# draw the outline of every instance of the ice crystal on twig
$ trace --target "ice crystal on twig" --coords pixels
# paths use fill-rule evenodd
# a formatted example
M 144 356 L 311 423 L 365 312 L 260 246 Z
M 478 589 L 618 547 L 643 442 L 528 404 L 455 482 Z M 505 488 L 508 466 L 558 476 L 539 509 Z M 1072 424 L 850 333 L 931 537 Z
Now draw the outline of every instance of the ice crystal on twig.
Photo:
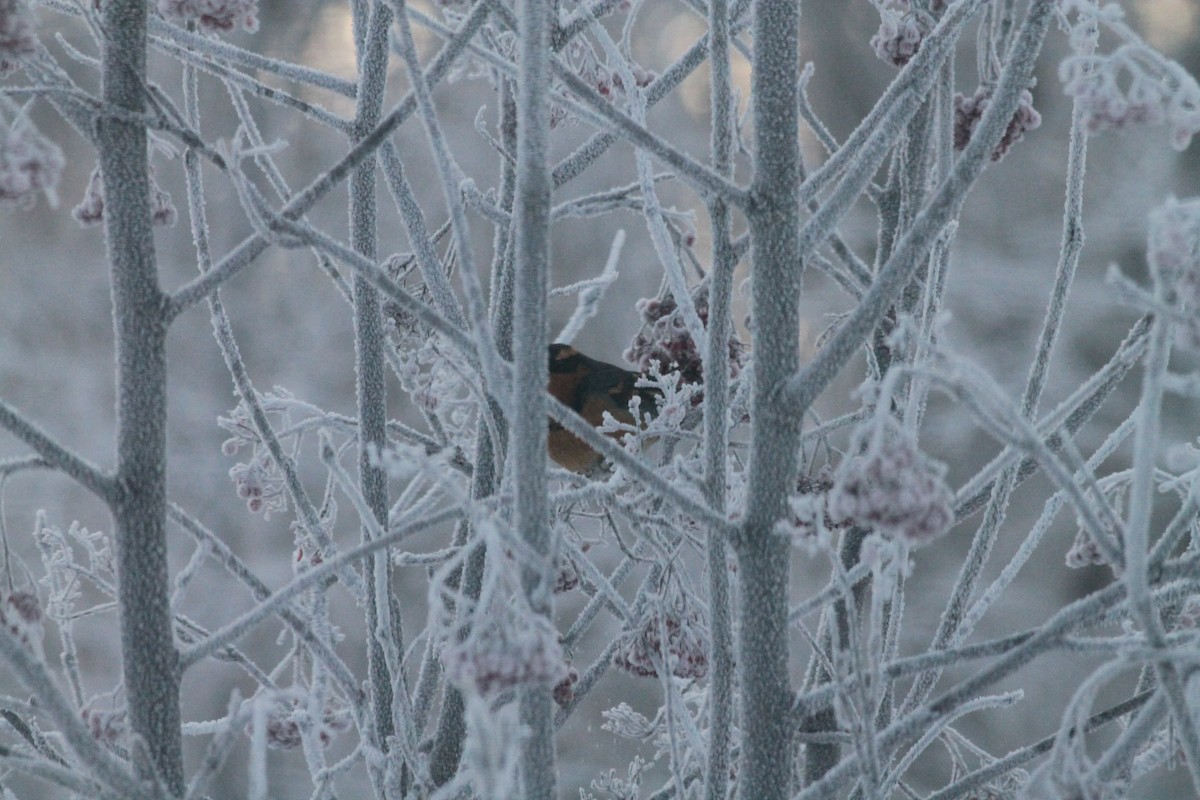
M 39 515 L 35 538 L 47 574 L 39 581 L 48 587 L 46 602 L 44 607 L 45 615 L 61 629 L 70 628 L 76 613 L 76 606 L 81 596 L 81 578 L 103 585 L 111 585 L 116 573 L 115 560 L 111 541 L 103 531 L 91 531 L 74 521 L 65 533 L 57 526 L 47 525 L 43 515 Z M 81 547 L 86 555 L 86 563 L 76 561 L 75 547 Z
M 639 800 L 642 780 L 642 774 L 648 766 L 642 758 L 635 756 L 633 761 L 629 764 L 625 778 L 618 777 L 616 770 L 611 769 L 604 773 L 598 778 L 592 781 L 591 788 L 604 793 L 613 800 Z M 586 795 L 581 789 L 581 798 L 595 798 L 591 795 Z
M 636 740 L 645 740 L 652 736 L 656 730 L 655 724 L 645 716 L 636 711 L 625 702 L 621 702 L 616 706 L 601 713 L 605 720 L 601 728 L 624 738 Z

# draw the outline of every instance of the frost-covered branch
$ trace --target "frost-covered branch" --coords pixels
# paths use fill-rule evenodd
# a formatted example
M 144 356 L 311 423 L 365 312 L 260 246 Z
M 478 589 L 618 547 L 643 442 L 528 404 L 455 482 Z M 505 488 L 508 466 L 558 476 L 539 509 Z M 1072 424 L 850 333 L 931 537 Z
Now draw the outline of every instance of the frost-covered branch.
M 1036 0 L 1031 8 L 985 114 L 950 174 L 901 240 L 860 303 L 817 357 L 789 381 L 782 393 L 791 414 L 802 415 L 860 346 L 905 285 L 954 214 L 995 150 L 1018 107 L 1022 92 L 1026 91 L 1054 9 L 1051 0 Z
M 383 143 L 417 108 L 415 94 L 410 91 L 400 103 L 330 169 L 320 175 L 287 203 L 280 213 L 288 219 L 299 219 L 377 150 Z M 170 298 L 167 314 L 168 320 L 200 301 L 255 260 L 270 245 L 266 238 L 256 234 L 243 241 L 209 271 L 178 289 Z M 487 18 L 487 11 L 483 3 L 477 3 L 473 13 L 465 19 L 457 35 L 445 44 L 423 74 L 427 84 L 433 85 L 448 73 L 456 59 Z
M 105 474 L 102 470 L 59 444 L 49 435 L 11 406 L 0 400 L 0 425 L 40 455 L 48 466 L 61 470 L 102 499 L 111 502 L 115 499 L 118 487 L 113 476 Z

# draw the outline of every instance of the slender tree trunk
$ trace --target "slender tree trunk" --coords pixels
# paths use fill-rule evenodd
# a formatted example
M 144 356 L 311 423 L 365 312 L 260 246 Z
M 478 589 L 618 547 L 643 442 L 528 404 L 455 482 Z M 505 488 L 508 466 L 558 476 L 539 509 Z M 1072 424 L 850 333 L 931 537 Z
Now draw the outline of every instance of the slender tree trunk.
M 378 291 L 360 274 L 353 282 L 356 356 L 356 383 L 359 424 L 359 474 L 362 494 L 381 528 L 387 529 L 388 497 L 385 472 L 371 462 L 371 452 L 386 445 L 386 390 L 384 349 L 386 343 Z M 379 630 L 380 609 L 387 609 L 389 558 L 387 551 L 367 557 L 363 570 L 367 588 L 368 666 L 374 721 L 381 749 L 388 750 L 387 738 L 394 732 L 392 679 L 380 637 L 391 633 Z M 370 132 L 380 120 L 387 68 L 387 32 L 393 16 L 389 6 L 377 1 L 368 15 L 365 1 L 356 14 L 360 80 L 355 125 L 358 139 Z M 349 183 L 351 242 L 356 251 L 373 261 L 377 259 L 376 159 L 372 157 L 356 168 Z M 403 652 L 403 641 L 395 641 L 393 646 Z M 399 619 L 391 622 L 398 631 Z M 364 539 L 370 536 L 364 526 Z
M 512 396 L 512 448 L 516 478 L 514 520 L 517 528 L 544 562 L 526 571 L 525 586 L 533 612 L 549 616 L 552 611 L 552 540 L 547 489 L 546 452 L 548 431 L 545 389 L 548 379 L 546 303 L 549 267 L 551 181 L 548 162 L 551 3 L 547 0 L 523 0 L 518 4 L 520 49 L 519 58 L 516 194 L 514 212 L 516 221 L 515 312 L 513 331 L 515 372 Z M 557 796 L 553 703 L 550 685 L 540 685 L 522 690 L 520 702 L 521 720 L 529 732 L 522 759 L 525 795 L 528 800 L 552 800 Z
M 709 312 L 705 366 L 704 442 L 705 454 L 705 499 L 711 508 L 724 513 L 726 503 L 729 370 L 729 339 L 732 331 L 731 304 L 733 273 L 737 260 L 731 244 L 731 210 L 722 199 L 713 199 L 708 204 L 713 233 L 713 264 L 709 287 Z M 713 531 L 707 543 L 707 557 L 711 651 L 709 742 L 705 770 L 705 800 L 725 800 L 728 789 L 731 733 L 734 707 L 734 650 L 730 584 L 725 537 Z M 733 104 L 729 42 L 729 6 L 726 0 L 709 0 L 709 13 L 712 74 L 711 109 L 713 122 L 710 140 L 713 168 L 724 177 L 732 177 L 732 126 Z
M 125 689 L 132 732 L 144 742 L 151 764 L 135 759 L 140 777 L 150 779 L 152 770 L 175 796 L 184 792 L 179 700 L 179 672 L 170 611 L 166 532 L 166 392 L 167 388 L 165 298 L 159 286 L 152 231 L 146 133 L 142 124 L 101 116 L 96 126 L 100 165 L 105 186 L 104 216 L 107 252 L 111 269 L 117 360 L 117 500 L 112 504 L 117 544 L 121 638 Z M 144 109 L 147 5 L 143 0 L 111 0 L 104 4 L 103 97 L 108 105 L 137 113 Z
M 756 164 L 749 218 L 752 237 L 752 317 L 754 364 L 753 428 L 746 522 L 737 543 L 740 617 L 739 663 L 742 705 L 742 761 L 738 775 L 739 797 L 745 800 L 782 800 L 789 796 L 792 727 L 788 715 L 780 712 L 792 702 L 788 673 L 788 584 L 790 543 L 775 533 L 775 525 L 785 515 L 787 498 L 794 486 L 801 419 L 788 416 L 780 402 L 782 385 L 798 368 L 798 309 L 800 281 L 798 190 L 800 175 L 796 89 L 799 77 L 798 41 L 799 3 L 761 0 L 755 4 L 753 85 Z
M 441 786 L 453 778 L 460 762 L 466 733 L 464 699 L 459 689 L 447 681 L 443 694 L 443 704 L 429 759 L 431 777 L 435 785 Z M 513 281 L 512 270 L 512 225 L 499 228 L 494 238 L 491 301 L 493 333 L 501 357 L 512 360 Z M 472 497 L 479 499 L 492 496 L 502 476 L 505 452 L 496 453 L 484 419 L 477 422 L 475 469 L 472 480 Z M 464 597 L 476 601 L 480 595 L 486 563 L 486 547 L 478 546 L 470 555 L 458 581 L 458 589 Z M 499 129 L 502 143 L 509 152 L 516 152 L 516 100 L 512 83 L 505 81 L 500 93 Z M 510 161 L 503 161 L 501 167 L 500 207 L 511 213 L 515 194 L 515 171 Z M 507 424 L 498 405 L 492 402 L 492 416 L 499 422 L 498 431 L 502 452 L 507 450 Z M 463 543 L 472 532 L 464 526 Z

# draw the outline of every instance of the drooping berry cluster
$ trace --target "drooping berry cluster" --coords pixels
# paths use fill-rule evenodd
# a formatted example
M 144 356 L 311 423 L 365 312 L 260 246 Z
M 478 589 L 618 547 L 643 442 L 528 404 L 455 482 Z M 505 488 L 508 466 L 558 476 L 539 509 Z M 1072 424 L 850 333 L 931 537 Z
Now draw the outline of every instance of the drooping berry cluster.
M 644 372 L 650 371 L 652 363 L 657 362 L 663 371 L 678 372 L 686 383 L 700 384 L 703 379 L 703 363 L 699 348 L 688 330 L 681 311 L 674 297 L 669 294 L 660 299 L 644 298 L 635 304 L 643 319 L 643 326 L 624 353 L 624 358 Z M 729 344 L 730 378 L 736 377 L 745 366 L 748 350 L 735 333 L 731 333 Z M 698 319 L 707 326 L 709 314 L 708 293 L 705 286 L 695 291 L 692 297 Z
M 228 417 L 218 417 L 218 424 L 234 435 L 222 443 L 222 453 L 228 456 L 236 455 L 242 447 L 249 446 L 251 450 L 250 457 L 244 462 L 236 464 L 229 471 L 230 478 L 234 483 L 239 497 L 245 500 L 248 509 L 253 513 L 263 513 L 268 519 L 271 513 L 281 513 L 287 509 L 287 498 L 284 474 L 272 457 L 266 445 L 260 438 L 245 403 L 239 403 Z M 262 398 L 265 407 L 270 405 L 274 399 L 270 394 Z
M 326 697 L 322 705 L 321 719 L 312 720 L 308 711 L 309 696 L 306 690 L 297 687 L 276 693 L 266 717 L 266 742 L 270 748 L 282 750 L 291 750 L 302 746 L 305 727 L 311 725 L 317 740 L 323 747 L 329 746 L 337 735 L 351 726 L 351 716 L 348 708 L 331 698 Z
M 28 119 L 22 116 L 9 124 L 0 116 L 0 205 L 13 204 L 22 207 L 32 206 L 38 192 L 46 193 L 52 202 L 56 201 L 54 191 L 58 184 L 65 162 L 62 152 L 54 143 L 42 136 Z M 0 55 L 0 75 L 4 63 Z
M 90 227 L 101 224 L 104 218 L 105 200 L 105 185 L 98 167 L 93 170 L 83 199 L 72 211 L 73 218 L 83 227 Z M 167 227 L 173 226 L 177 219 L 177 212 L 169 194 L 159 186 L 151 174 L 150 182 L 151 208 L 152 224 Z
M 992 99 L 993 91 L 992 87 L 980 86 L 970 98 L 957 92 L 954 101 L 955 110 L 954 143 L 955 149 L 962 150 L 967 146 Z M 1022 90 L 1019 104 L 1000 141 L 991 153 L 991 160 L 998 162 L 1005 156 L 1014 145 L 1022 139 L 1025 133 L 1039 127 L 1041 123 L 1041 116 L 1033 107 L 1033 99 L 1029 90 Z
M 35 22 L 32 11 L 24 0 L 0 0 L 0 77 L 15 70 L 22 60 L 31 56 L 37 51 L 37 41 L 35 35 Z
M 869 437 L 870 441 L 862 454 L 846 460 L 838 468 L 829 500 L 829 513 L 835 523 L 849 522 L 916 545 L 928 543 L 946 533 L 954 522 L 953 495 L 942 477 L 943 467 L 927 458 L 920 450 L 910 434 L 890 425 L 882 431 L 872 431 L 873 424 L 854 438 L 859 449 L 863 440 Z
M 875 4 L 880 15 L 880 28 L 870 41 L 871 47 L 880 59 L 897 67 L 902 67 L 907 64 L 920 48 L 922 40 L 932 27 L 932 20 L 928 15 L 910 7 L 908 0 L 876 0 Z
M 553 689 L 552 696 L 556 704 L 560 706 L 565 706 L 569 704 L 574 700 L 575 694 L 575 687 L 579 680 L 579 672 L 568 664 L 568 669 L 567 674 Z
M 679 592 L 665 602 L 652 597 L 645 605 L 642 612 L 623 634 L 612 659 L 614 665 L 630 674 L 646 677 L 659 675 L 659 665 L 666 662 L 673 676 L 688 679 L 705 677 L 708 669 L 707 628 L 697 600 Z M 664 631 L 666 636 L 665 649 L 663 641 Z
M 11 636 L 18 640 L 22 645 L 40 656 L 42 649 L 42 642 L 44 634 L 41 605 L 36 593 L 22 590 L 14 590 L 5 593 L 0 601 L 0 622 Z
M 1171 144 L 1179 151 L 1186 149 L 1194 135 L 1200 131 L 1200 84 L 1181 66 L 1145 44 L 1122 35 L 1123 13 L 1118 3 L 1107 3 L 1101 8 L 1086 0 L 1062 0 L 1064 17 L 1075 16 L 1070 25 L 1070 41 L 1074 54 L 1061 62 L 1059 73 L 1065 93 L 1074 99 L 1089 132 L 1114 131 L 1122 132 L 1137 127 L 1167 124 L 1171 129 Z M 1124 42 L 1111 53 L 1099 52 L 1100 32 L 1103 27 L 1114 28 Z
M 447 678 L 460 688 L 485 696 L 508 689 L 531 684 L 557 685 L 570 675 L 556 634 L 544 619 L 510 609 L 474 627 L 464 641 L 445 645 L 441 655 Z
M 812 546 L 825 532 L 831 532 L 849 526 L 849 520 L 842 519 L 835 521 L 830 511 L 830 493 L 834 486 L 833 471 L 826 467 L 815 475 L 801 475 L 797 482 L 796 493 L 789 498 L 789 518 L 781 529 L 792 538 L 794 544 L 804 547 Z
M 180 23 L 195 22 L 201 31 L 210 32 L 229 32 L 240 22 L 245 31 L 253 33 L 258 30 L 258 0 L 158 0 L 157 8 L 164 17 Z
M 123 704 L 115 704 L 107 697 L 109 707 L 103 708 L 97 698 L 93 698 L 80 712 L 81 719 L 92 737 L 99 742 L 108 745 L 120 744 L 124 741 L 128 728 L 127 711 Z

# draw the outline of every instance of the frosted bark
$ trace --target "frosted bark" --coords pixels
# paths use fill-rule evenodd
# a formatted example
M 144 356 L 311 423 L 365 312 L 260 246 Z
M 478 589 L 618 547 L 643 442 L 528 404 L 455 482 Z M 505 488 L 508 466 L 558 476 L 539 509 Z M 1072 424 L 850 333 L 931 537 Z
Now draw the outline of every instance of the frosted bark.
M 140 780 L 161 780 L 172 795 L 182 795 L 184 787 L 179 697 L 180 674 L 169 605 L 166 522 L 166 407 L 167 387 L 165 295 L 160 288 L 152 233 L 146 132 L 142 125 L 111 117 L 97 120 L 96 131 L 101 171 L 107 187 L 105 237 L 112 277 L 113 315 L 117 349 L 117 492 L 111 504 L 117 539 L 122 654 L 125 686 L 132 729 L 143 741 L 152 763 L 137 763 Z M 146 107 L 142 87 L 146 77 L 146 4 L 140 0 L 115 0 L 104 5 L 103 98 L 111 107 L 137 112 Z

